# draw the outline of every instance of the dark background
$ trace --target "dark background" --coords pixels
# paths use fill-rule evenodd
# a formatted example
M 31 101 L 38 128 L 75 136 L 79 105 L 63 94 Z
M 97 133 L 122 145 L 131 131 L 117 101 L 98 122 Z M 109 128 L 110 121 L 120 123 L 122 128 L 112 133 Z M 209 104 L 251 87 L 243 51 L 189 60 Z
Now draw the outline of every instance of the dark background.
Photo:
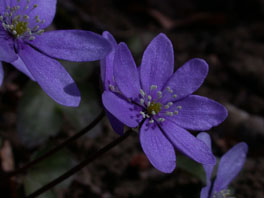
M 244 168 L 231 185 L 236 197 L 241 198 L 264 198 L 264 158 L 263 154 L 264 126 L 264 25 L 263 17 L 264 13 L 264 0 L 126 0 L 58 0 L 57 12 L 53 25 L 48 29 L 81 29 L 93 31 L 100 34 L 105 30 L 111 32 L 118 42 L 125 41 L 131 50 L 137 63 L 140 64 L 143 51 L 148 44 L 158 33 L 163 32 L 171 39 L 174 46 L 175 58 L 175 69 L 191 58 L 198 57 L 205 59 L 211 68 L 203 86 L 195 94 L 206 96 L 224 104 L 229 109 L 229 116 L 223 124 L 214 128 L 209 132 L 212 136 L 214 153 L 219 157 L 238 142 L 245 141 L 249 146 L 249 153 Z M 129 197 L 152 198 L 156 197 L 173 198 L 191 198 L 198 197 L 203 183 L 185 167 L 184 163 L 171 174 L 160 173 L 151 166 L 142 151 L 139 144 L 138 135 L 135 134 L 123 143 L 84 169 L 79 173 L 44 197 L 74 198 L 81 197 L 124 198 Z M 29 79 L 9 65 L 5 63 L 5 79 L 0 91 L 0 133 L 1 143 L 0 152 L 1 172 L 14 170 L 31 160 L 37 152 L 51 148 L 89 123 L 101 111 L 100 102 L 100 95 L 99 62 L 78 64 L 73 75 L 83 94 L 83 100 L 89 102 L 88 106 L 81 106 L 77 111 L 78 116 L 69 119 L 69 111 L 59 111 L 62 117 L 60 121 L 61 125 L 55 134 L 49 134 L 48 138 L 35 144 L 26 134 L 17 133 L 19 129 L 19 114 L 26 105 L 20 103 L 25 94 L 26 87 L 36 85 L 28 85 Z M 111 129 L 108 122 L 105 118 L 96 129 L 72 144 L 67 148 L 66 155 L 75 162 L 65 161 L 67 169 L 63 172 L 108 143 L 118 136 Z M 45 172 L 43 168 L 39 168 L 40 173 L 34 175 L 36 180 L 31 180 L 27 174 L 14 177 L 9 181 L 0 178 L 0 197 L 6 197 L 19 198 L 44 184 L 38 184 L 38 179 L 47 182 L 53 177 L 43 179 L 40 175 Z M 78 127 L 68 121 L 74 118 L 78 120 L 79 116 L 84 119 Z M 49 174 L 53 166 L 53 162 L 47 162 L 44 166 Z M 74 67 L 77 63 L 64 62 L 67 69 Z M 89 110 L 90 101 L 96 102 L 91 111 Z M 83 78 L 79 79 L 78 73 L 82 73 Z M 39 133 L 34 133 L 37 138 Z M 38 111 L 39 107 L 33 110 Z M 42 122 L 47 118 L 43 117 Z

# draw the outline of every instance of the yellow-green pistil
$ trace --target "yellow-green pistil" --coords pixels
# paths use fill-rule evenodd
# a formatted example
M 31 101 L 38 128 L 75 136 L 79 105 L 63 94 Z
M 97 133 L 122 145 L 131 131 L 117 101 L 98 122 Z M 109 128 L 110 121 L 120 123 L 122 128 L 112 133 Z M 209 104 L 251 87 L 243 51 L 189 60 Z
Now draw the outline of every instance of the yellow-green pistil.
M 148 114 L 152 115 L 154 114 L 152 113 L 157 114 L 161 111 L 162 107 L 162 104 L 157 102 L 156 104 L 153 100 L 147 108 L 147 110 Z
M 16 21 L 16 24 L 14 30 L 16 31 L 17 35 L 23 35 L 27 30 L 28 26 L 28 22 L 20 21 Z

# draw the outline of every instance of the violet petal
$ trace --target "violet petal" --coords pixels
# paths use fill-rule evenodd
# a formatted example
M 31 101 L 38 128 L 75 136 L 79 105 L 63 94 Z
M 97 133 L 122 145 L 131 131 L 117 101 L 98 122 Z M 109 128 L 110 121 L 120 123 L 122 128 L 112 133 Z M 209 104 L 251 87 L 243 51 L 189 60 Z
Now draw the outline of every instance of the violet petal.
M 216 160 L 214 156 L 211 152 L 206 144 L 202 141 L 198 139 L 189 132 L 182 128 L 178 126 L 174 123 L 168 120 L 164 120 L 166 121 L 161 125 L 161 127 L 166 135 L 176 148 L 192 159 L 202 164 L 213 164 L 213 166 L 216 162 Z
M 209 193 L 211 186 L 211 178 L 213 170 L 215 165 L 211 165 L 210 164 L 206 165 L 203 165 L 204 171 L 205 169 L 206 177 L 206 185 L 201 191 L 200 198 L 207 198 L 209 197 Z M 203 132 L 202 132 L 197 135 L 197 138 L 203 141 L 208 147 L 211 152 L 212 152 L 211 145 L 211 139 L 210 137 L 207 133 Z
M 130 127 L 137 127 L 142 119 L 139 112 L 141 111 L 141 109 L 135 105 L 120 97 L 109 91 L 104 91 L 103 96 L 102 94 L 102 99 L 104 107 L 114 116 L 119 120 L 126 125 Z
M 29 71 L 28 69 L 24 63 L 19 56 L 18 59 L 15 61 L 11 63 L 14 67 L 29 77 L 31 80 L 36 81 L 32 75 Z
M 164 88 L 170 87 L 172 91 L 173 89 L 173 93 L 169 93 L 165 90 L 163 91 L 164 95 L 163 99 L 163 103 L 166 103 L 170 101 L 176 101 L 181 99 L 191 94 L 199 88 L 202 84 L 208 73 L 208 64 L 202 59 L 197 58 L 193 58 L 187 62 L 176 71 L 170 79 Z M 177 96 L 176 98 L 172 98 L 172 94 L 176 94 Z
M 58 30 L 56 31 L 44 32 L 41 36 L 37 36 L 35 40 L 32 41 L 28 44 L 32 45 L 46 54 L 52 57 L 72 61 L 94 61 L 103 58 L 111 51 L 111 47 L 108 41 L 100 35 L 92 32 L 79 30 Z
M 157 90 L 162 90 L 162 89 L 164 85 L 173 73 L 174 65 L 174 56 L 173 47 L 171 42 L 167 37 L 166 35 L 161 33 L 152 40 L 145 51 L 143 56 L 142 61 L 140 68 L 140 76 L 143 90 L 149 93 L 150 86 L 153 85 L 157 85 Z
M 141 127 L 140 132 L 140 142 L 143 150 L 146 155 L 151 163 L 154 167 L 162 172 L 166 173 L 170 173 L 175 169 L 176 165 L 176 155 L 173 146 L 163 134 L 160 130 L 158 126 L 153 124 L 149 125 L 149 120 L 147 119 L 143 124 Z
M 107 90 L 109 90 L 109 85 L 115 85 L 114 81 L 113 80 L 113 64 L 115 53 L 117 47 L 117 43 L 112 35 L 107 31 L 103 32 L 103 37 L 108 40 L 112 47 L 112 51 L 103 59 L 100 61 L 101 73 L 101 78 L 104 85 L 104 89 Z
M 217 102 L 213 100 L 209 99 L 205 97 L 195 95 L 191 95 L 179 101 L 176 101 L 173 105 L 169 110 L 172 111 L 177 110 L 178 114 L 170 118 L 170 120 L 171 120 L 178 125 L 183 128 L 193 130 L 209 130 L 211 127 L 216 126 L 223 122 L 226 119 L 227 115 L 227 111 L 225 107 Z
M 124 129 L 124 124 L 122 123 L 114 116 L 108 111 L 106 109 L 106 114 L 113 129 L 117 134 L 122 135 L 123 135 Z
M 125 97 L 130 98 L 134 98 L 138 96 L 140 92 L 140 84 L 138 71 L 135 63 L 131 53 L 126 44 L 124 43 L 120 43 L 117 48 L 114 59 L 114 73 L 115 79 L 119 89 Z
M 224 189 L 226 189 L 229 184 L 238 174 L 241 170 L 245 162 L 248 149 L 248 147 L 246 143 L 242 142 L 238 144 L 237 144 L 230 149 L 229 151 L 224 154 L 220 160 L 219 164 L 216 178 L 214 184 L 213 191 L 211 192 L 218 192 Z
M 36 24 L 42 29 L 48 27 L 52 22 L 56 12 L 56 8 L 57 0 L 32 0 L 28 2 L 27 0 L 20 0 L 18 4 L 18 1 L 16 0 L 10 0 L 14 3 L 10 6 L 19 5 L 20 7 L 19 11 L 18 9 L 19 14 L 23 15 L 27 14 L 29 17 L 30 26 L 37 23 L 35 17 L 38 16 L 41 21 L 44 20 L 44 21 L 45 22 Z M 38 7 L 33 8 L 35 4 Z M 26 6 L 28 6 L 27 10 L 26 7 Z
M 5 38 L 7 37 L 0 37 L 0 61 L 9 62 L 9 63 L 14 61 L 18 58 L 16 53 L 15 53 L 13 45 L 13 41 L 10 39 Z
M 53 99 L 60 104 L 67 106 L 78 106 L 80 102 L 80 93 L 75 83 L 68 73 L 59 62 L 44 55 L 35 50 L 28 45 L 24 45 L 23 49 L 19 50 L 19 54 L 22 60 L 25 64 L 35 80 L 38 82 L 42 89 Z

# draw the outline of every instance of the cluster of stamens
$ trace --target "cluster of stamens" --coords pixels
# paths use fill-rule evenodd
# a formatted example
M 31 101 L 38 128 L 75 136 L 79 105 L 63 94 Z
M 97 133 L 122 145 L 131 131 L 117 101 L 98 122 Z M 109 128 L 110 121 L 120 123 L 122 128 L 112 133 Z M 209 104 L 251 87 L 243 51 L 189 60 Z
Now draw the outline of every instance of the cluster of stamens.
M 45 20 L 40 20 L 39 16 L 35 16 L 33 20 L 30 20 L 31 23 L 28 22 L 30 18 L 28 14 L 29 13 L 36 8 L 37 8 L 37 4 L 34 4 L 31 8 L 30 5 L 30 0 L 23 0 L 27 2 L 25 6 L 26 7 L 21 8 L 20 5 L 15 5 L 17 6 L 11 7 L 7 6 L 5 11 L 4 13 L 0 13 L 0 20 L 2 27 L 16 38 L 28 39 L 29 41 L 34 40 L 36 35 L 40 35 L 44 32 L 43 28 L 41 30 L 39 25 L 45 23 Z M 22 0 L 17 0 L 18 4 Z
M 216 192 L 213 194 L 213 198 L 234 198 L 236 197 L 232 196 L 232 194 L 230 190 L 228 189 L 224 189 L 224 190 L 217 192 Z
M 145 93 L 144 90 L 140 89 L 140 93 L 139 102 L 141 106 L 145 108 L 145 110 L 144 111 L 140 111 L 140 113 L 143 119 L 145 118 L 149 118 L 149 124 L 154 123 L 154 119 L 153 119 L 155 116 L 155 120 L 161 123 L 165 121 L 165 117 L 168 116 L 173 116 L 178 115 L 179 111 L 179 110 L 183 108 L 181 106 L 177 106 L 176 109 L 172 110 L 171 107 L 173 106 L 173 102 L 168 102 L 165 104 L 162 103 L 163 92 L 161 91 L 157 91 L 158 87 L 157 85 L 151 85 L 150 88 L 150 93 L 148 94 Z M 177 95 L 173 93 L 173 90 L 169 87 L 167 87 L 165 91 L 166 91 L 171 95 L 172 99 L 176 99 Z

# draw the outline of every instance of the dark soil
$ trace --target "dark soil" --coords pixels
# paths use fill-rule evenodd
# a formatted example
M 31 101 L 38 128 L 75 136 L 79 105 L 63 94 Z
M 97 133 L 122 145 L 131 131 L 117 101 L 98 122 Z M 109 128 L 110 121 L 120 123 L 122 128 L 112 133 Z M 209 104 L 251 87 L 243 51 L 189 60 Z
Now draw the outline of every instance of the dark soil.
M 205 0 L 130 0 L 126 1 L 116 0 L 58 0 L 57 12 L 54 24 L 50 29 L 81 29 L 93 31 L 100 34 L 105 30 L 111 32 L 119 42 L 124 41 L 129 45 L 138 65 L 141 60 L 142 53 L 149 42 L 160 32 L 165 33 L 173 42 L 175 54 L 175 63 L 176 69 L 189 59 L 195 57 L 203 58 L 209 63 L 210 71 L 202 87 L 198 90 L 197 94 L 209 97 L 225 105 L 229 111 L 229 116 L 223 124 L 214 128 L 209 132 L 212 136 L 214 153 L 219 157 L 238 142 L 245 141 L 249 146 L 249 153 L 244 168 L 230 186 L 238 198 L 264 198 L 264 143 L 264 19 L 264 0 L 217 0 L 213 1 Z M 139 142 L 138 135 L 134 134 L 121 144 L 82 170 L 74 176 L 69 186 L 56 191 L 58 198 L 91 198 L 95 197 L 110 198 L 152 198 L 156 197 L 173 198 L 197 198 L 203 185 L 199 179 L 179 168 L 171 174 L 164 174 L 154 169 L 149 163 L 142 151 Z M 12 149 L 4 153 L 11 153 L 9 157 L 1 158 L 7 162 L 11 170 L 29 162 L 32 153 L 39 148 L 29 149 L 21 143 L 16 133 L 17 106 L 28 78 L 9 65 L 5 63 L 5 79 L 3 85 L 0 89 L 0 135 L 5 142 L 1 149 Z M 95 137 L 86 136 L 73 143 L 68 147 L 76 161 L 80 161 L 113 140 L 118 137 L 112 130 L 106 119 L 102 121 L 103 132 Z M 23 183 L 23 176 L 18 176 L 9 181 L 0 178 L 0 193 L 2 198 L 18 198 L 23 197 L 24 190 Z M 73 129 L 66 124 L 60 134 L 48 140 L 53 144 L 57 144 L 73 133 Z M 99 79 L 99 71 L 97 67 L 93 72 L 94 76 L 93 81 L 97 86 Z M 2 167 L 1 172 L 7 170 Z

